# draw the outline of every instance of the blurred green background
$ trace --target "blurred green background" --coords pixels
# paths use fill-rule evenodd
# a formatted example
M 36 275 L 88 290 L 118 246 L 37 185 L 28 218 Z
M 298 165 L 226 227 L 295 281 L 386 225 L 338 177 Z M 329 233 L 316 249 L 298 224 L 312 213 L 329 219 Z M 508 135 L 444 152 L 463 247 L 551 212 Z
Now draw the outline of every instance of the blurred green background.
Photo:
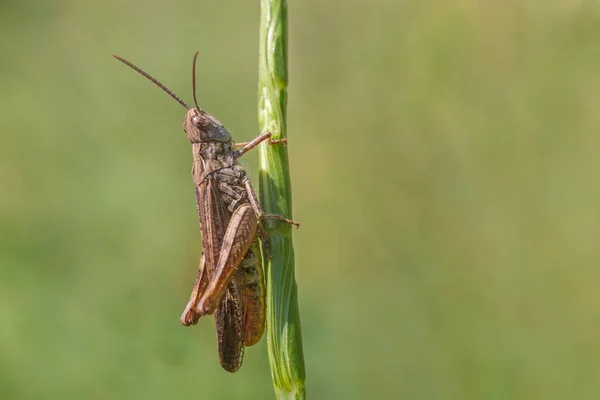
M 296 218 L 303 227 L 294 233 L 309 399 L 600 399 L 600 216 L 599 146 L 600 108 L 600 3 L 593 1 L 414 1 L 289 1 L 290 37 L 289 148 Z M 201 249 L 190 170 L 191 150 L 182 128 L 184 110 L 165 94 L 111 57 L 112 52 L 127 57 L 191 102 L 191 61 L 195 50 L 200 48 L 199 103 L 228 127 L 239 142 L 257 135 L 256 101 L 259 1 L 119 1 L 3 0 L 0 5 L 0 399 L 264 399 L 273 398 L 265 342 L 247 350 L 243 368 L 233 376 L 219 368 L 212 317 L 187 330 L 178 321 L 194 279 Z M 257 156 L 251 153 L 244 160 L 253 177 L 257 176 Z

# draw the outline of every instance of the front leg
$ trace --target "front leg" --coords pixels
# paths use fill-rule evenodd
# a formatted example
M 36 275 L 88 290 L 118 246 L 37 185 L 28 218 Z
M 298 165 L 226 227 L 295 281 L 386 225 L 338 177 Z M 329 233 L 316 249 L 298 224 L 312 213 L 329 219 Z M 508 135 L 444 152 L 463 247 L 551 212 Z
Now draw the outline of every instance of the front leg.
M 238 158 L 247 152 L 252 149 L 265 140 L 271 145 L 282 143 L 287 143 L 287 138 L 276 140 L 271 139 L 272 135 L 270 132 L 265 132 L 258 136 L 254 139 L 252 141 L 248 142 L 235 143 L 233 147 L 243 147 L 234 153 L 234 158 Z

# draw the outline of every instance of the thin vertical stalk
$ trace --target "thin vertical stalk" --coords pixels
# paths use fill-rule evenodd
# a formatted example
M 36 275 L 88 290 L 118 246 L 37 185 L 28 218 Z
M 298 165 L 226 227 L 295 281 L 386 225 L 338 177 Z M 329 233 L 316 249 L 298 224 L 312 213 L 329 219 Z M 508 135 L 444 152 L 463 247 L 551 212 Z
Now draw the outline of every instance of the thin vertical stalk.
M 278 399 L 305 399 L 305 374 L 297 293 L 297 288 L 294 272 L 294 252 L 292 240 L 292 229 L 290 225 L 277 221 L 267 221 L 267 228 L 270 239 L 270 252 L 272 259 L 266 261 L 267 303 L 267 340 L 271 372 L 276 395 Z M 259 54 L 259 70 L 258 113 L 261 132 L 271 132 L 274 139 L 286 138 L 287 68 L 287 5 L 285 0 L 261 0 L 261 16 Z M 260 200 L 266 213 L 292 217 L 291 185 L 290 181 L 288 155 L 286 146 L 280 145 L 270 146 L 264 142 L 259 148 L 260 166 L 259 174 Z

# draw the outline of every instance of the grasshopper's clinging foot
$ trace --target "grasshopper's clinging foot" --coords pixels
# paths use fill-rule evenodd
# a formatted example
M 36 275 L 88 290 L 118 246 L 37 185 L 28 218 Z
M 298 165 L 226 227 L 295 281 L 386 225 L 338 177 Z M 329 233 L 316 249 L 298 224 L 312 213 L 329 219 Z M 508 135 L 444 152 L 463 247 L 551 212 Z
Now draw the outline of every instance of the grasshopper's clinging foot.
M 269 145 L 274 145 L 282 143 L 286 143 L 287 145 L 287 138 L 277 139 L 271 139 L 271 137 L 269 137 L 268 142 Z
M 269 214 L 262 214 L 261 218 L 269 219 L 273 219 L 282 221 L 291 225 L 294 225 L 298 230 L 300 226 L 300 223 L 289 219 L 279 215 Z
M 234 152 L 235 158 L 238 158 L 250 150 L 256 147 L 257 145 L 266 140 L 268 144 L 273 145 L 283 143 L 287 143 L 287 138 L 276 139 L 272 139 L 272 133 L 268 132 L 264 132 L 249 142 L 238 143 L 234 144 L 234 147 L 241 147 L 241 149 Z
M 287 138 L 276 139 L 272 139 L 272 134 L 269 132 L 265 132 L 257 137 L 256 139 L 250 142 L 241 142 L 233 143 L 233 147 L 236 148 L 243 148 L 247 146 L 251 143 L 255 145 L 261 142 L 266 139 L 269 145 L 273 145 L 283 143 L 287 143 Z M 253 142 L 257 141 L 257 143 L 253 143 Z

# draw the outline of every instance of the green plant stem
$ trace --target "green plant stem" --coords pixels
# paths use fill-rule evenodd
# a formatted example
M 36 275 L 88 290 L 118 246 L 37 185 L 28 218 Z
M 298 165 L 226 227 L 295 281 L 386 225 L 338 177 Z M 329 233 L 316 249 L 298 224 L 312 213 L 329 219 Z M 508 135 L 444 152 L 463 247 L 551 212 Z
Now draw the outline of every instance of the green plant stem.
M 292 226 L 279 221 L 268 221 L 266 226 L 270 239 L 270 253 L 272 259 L 266 261 L 267 305 L 267 340 L 271 372 L 276 395 L 278 399 L 305 399 L 305 374 L 296 284 L 294 272 L 294 252 L 292 240 Z M 271 132 L 274 139 L 286 138 L 287 68 L 287 5 L 285 0 L 261 0 L 261 16 L 259 54 L 259 123 L 261 132 Z M 266 213 L 292 217 L 291 187 L 287 149 L 285 145 L 269 145 L 265 143 L 259 147 L 260 167 L 259 174 L 260 201 Z

